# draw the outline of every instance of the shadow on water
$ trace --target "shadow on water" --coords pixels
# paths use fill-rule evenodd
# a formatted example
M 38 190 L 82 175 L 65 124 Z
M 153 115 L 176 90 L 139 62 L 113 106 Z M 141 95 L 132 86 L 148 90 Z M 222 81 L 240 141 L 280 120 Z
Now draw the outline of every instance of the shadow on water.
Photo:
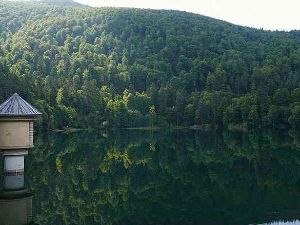
M 275 221 L 293 221 L 300 218 L 300 135 L 295 132 L 283 133 L 271 131 L 263 131 L 247 133 L 235 133 L 226 131 L 218 133 L 191 131 L 153 132 L 149 131 L 123 131 L 102 134 L 86 133 L 61 134 L 47 133 L 39 134 L 36 139 L 35 148 L 31 150 L 26 160 L 26 174 L 28 193 L 35 193 L 33 200 L 33 220 L 38 224 L 112 224 L 168 224 L 172 225 L 187 224 L 273 224 L 299 224 L 299 222 L 290 223 L 270 222 Z

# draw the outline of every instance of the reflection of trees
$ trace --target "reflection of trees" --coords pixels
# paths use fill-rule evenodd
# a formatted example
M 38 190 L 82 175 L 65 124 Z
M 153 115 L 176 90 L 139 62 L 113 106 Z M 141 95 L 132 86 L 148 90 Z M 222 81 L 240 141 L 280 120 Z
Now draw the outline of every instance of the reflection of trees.
M 273 217 L 273 212 L 292 212 L 300 209 L 299 200 L 300 157 L 299 146 L 295 140 L 297 135 L 293 133 L 289 136 L 271 132 L 263 132 L 246 134 L 225 132 L 221 133 L 210 133 L 179 131 L 164 133 L 139 132 L 132 131 L 100 135 L 81 133 L 69 135 L 50 135 L 38 138 L 29 161 L 31 186 L 36 192 L 35 206 L 37 210 L 35 220 L 41 224 L 197 224 L 242 224 L 247 222 L 266 220 Z

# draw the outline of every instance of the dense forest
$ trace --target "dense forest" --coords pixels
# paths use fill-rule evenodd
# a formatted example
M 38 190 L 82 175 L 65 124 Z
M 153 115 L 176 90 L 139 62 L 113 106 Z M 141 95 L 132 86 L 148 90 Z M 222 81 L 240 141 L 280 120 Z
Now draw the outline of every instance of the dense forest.
M 16 92 L 32 103 L 44 114 L 37 124 L 46 129 L 68 127 L 97 128 L 155 127 L 178 126 L 187 127 L 216 126 L 268 127 L 283 128 L 300 126 L 300 38 L 299 31 L 283 32 L 273 32 L 239 26 L 207 17 L 190 13 L 166 10 L 150 10 L 119 8 L 98 8 L 57 6 L 41 3 L 21 3 L 0 1 L 0 102 Z

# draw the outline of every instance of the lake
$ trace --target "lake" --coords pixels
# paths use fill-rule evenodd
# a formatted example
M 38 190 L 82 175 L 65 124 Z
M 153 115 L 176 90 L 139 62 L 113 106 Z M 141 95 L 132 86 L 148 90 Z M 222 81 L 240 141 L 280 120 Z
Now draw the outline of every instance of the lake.
M 43 133 L 35 135 L 35 148 L 30 150 L 25 163 L 25 170 L 26 202 L 27 222 L 33 221 L 37 224 L 58 225 L 62 224 L 111 225 L 140 225 L 144 224 L 163 225 L 206 224 L 210 225 L 260 224 L 299 224 L 300 214 L 300 135 L 293 131 L 286 132 L 272 131 L 258 131 L 246 133 L 225 131 L 215 132 L 206 132 L 185 130 L 163 131 L 127 131 L 111 131 L 106 133 L 84 132 L 70 134 L 56 133 Z M 15 217 L 26 217 L 21 210 Z M 1 171 L 3 181 L 4 173 Z

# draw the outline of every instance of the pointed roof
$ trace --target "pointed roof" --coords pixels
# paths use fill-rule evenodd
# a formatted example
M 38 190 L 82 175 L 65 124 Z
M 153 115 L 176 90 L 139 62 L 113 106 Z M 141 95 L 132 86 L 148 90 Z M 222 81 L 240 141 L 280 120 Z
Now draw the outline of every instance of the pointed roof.
M 34 117 L 38 115 L 41 115 L 41 113 L 27 102 L 16 93 L 14 94 L 2 104 L 0 106 L 0 117 Z

